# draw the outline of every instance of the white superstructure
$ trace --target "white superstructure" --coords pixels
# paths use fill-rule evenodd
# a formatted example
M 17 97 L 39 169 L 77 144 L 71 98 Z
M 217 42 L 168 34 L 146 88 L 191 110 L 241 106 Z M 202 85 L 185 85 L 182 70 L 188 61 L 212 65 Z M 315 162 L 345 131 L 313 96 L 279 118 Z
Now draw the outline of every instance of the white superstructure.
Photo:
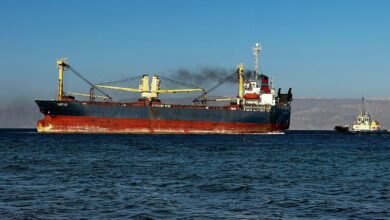
M 275 106 L 276 100 L 277 95 L 274 88 L 272 87 L 272 83 L 270 83 L 268 77 L 264 75 L 260 75 L 260 79 L 258 79 L 259 73 L 259 56 L 261 49 L 261 44 L 256 43 L 256 47 L 253 48 L 253 53 L 255 60 L 254 77 L 246 80 L 244 84 L 244 94 L 243 96 L 244 100 L 244 104 L 249 105 L 266 105 Z
M 362 105 L 360 113 L 356 116 L 356 119 L 352 126 L 352 131 L 373 131 L 380 130 L 380 127 L 379 122 L 372 120 L 372 119 L 368 111 L 367 105 L 363 96 L 362 101 Z

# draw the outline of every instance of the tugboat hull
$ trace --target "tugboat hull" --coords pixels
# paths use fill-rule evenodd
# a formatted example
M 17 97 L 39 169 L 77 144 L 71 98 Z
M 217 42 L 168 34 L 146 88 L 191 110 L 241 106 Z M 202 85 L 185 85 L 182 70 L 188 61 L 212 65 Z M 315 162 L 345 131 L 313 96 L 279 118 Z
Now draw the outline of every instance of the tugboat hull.
M 349 127 L 347 126 L 335 126 L 334 130 L 337 132 L 342 133 L 348 133 L 349 131 Z
M 389 130 L 384 129 L 376 130 L 351 130 L 350 131 L 349 126 L 335 126 L 334 130 L 339 133 L 346 134 L 355 134 L 372 135 L 389 134 L 390 134 Z

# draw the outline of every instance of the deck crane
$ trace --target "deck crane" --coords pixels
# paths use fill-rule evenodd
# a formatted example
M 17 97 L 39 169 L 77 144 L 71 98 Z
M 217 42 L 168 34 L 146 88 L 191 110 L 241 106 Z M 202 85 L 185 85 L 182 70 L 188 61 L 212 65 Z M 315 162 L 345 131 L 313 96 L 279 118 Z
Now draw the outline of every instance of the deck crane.
M 243 64 L 239 64 L 238 66 L 237 64 L 236 72 L 233 73 L 218 83 L 208 90 L 208 92 L 210 92 L 216 89 L 228 81 L 234 78 L 235 75 L 238 75 L 238 81 L 239 85 L 238 93 L 238 97 L 232 97 L 212 99 L 208 99 L 207 97 L 207 93 L 205 93 L 201 95 L 195 99 L 193 101 L 194 104 L 198 104 L 200 103 L 204 104 L 211 101 L 215 102 L 222 101 L 237 101 L 238 105 L 240 102 L 241 99 L 242 101 L 244 86 L 243 88 L 244 80 L 244 68 Z
M 164 77 L 160 77 L 156 75 L 153 76 L 150 85 L 149 84 L 149 76 L 147 75 L 143 75 L 138 88 L 132 88 L 113 86 L 98 84 L 94 85 L 94 87 L 98 88 L 114 90 L 118 90 L 128 92 L 136 92 L 141 93 L 142 97 L 149 100 L 156 99 L 158 98 L 158 94 L 161 93 L 182 93 L 197 92 L 201 92 L 206 93 L 206 91 L 202 88 L 198 88 L 191 85 L 186 84 L 175 81 Z M 166 80 L 191 87 L 193 87 L 190 89 L 162 89 L 160 88 L 161 80 L 158 78 L 162 78 Z
M 62 58 L 57 60 L 57 66 L 59 71 L 58 90 L 58 101 L 61 101 L 65 99 L 74 99 L 74 97 L 68 95 L 70 95 L 88 97 L 91 99 L 89 100 L 95 100 L 93 99 L 98 98 L 106 100 L 111 101 L 112 99 L 109 95 L 100 89 L 94 87 L 94 85 L 68 64 L 65 58 Z M 64 71 L 66 71 L 69 70 L 88 84 L 92 87 L 89 94 L 80 93 L 66 92 L 64 91 L 63 86 Z M 94 92 L 95 88 L 101 93 L 105 96 L 95 95 Z

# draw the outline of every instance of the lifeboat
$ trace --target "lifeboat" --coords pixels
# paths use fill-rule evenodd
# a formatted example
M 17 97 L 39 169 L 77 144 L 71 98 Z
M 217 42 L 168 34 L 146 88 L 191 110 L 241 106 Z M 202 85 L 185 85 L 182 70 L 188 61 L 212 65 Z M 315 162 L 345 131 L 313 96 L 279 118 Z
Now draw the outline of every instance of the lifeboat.
M 246 99 L 259 99 L 259 95 L 256 93 L 247 93 L 242 96 Z

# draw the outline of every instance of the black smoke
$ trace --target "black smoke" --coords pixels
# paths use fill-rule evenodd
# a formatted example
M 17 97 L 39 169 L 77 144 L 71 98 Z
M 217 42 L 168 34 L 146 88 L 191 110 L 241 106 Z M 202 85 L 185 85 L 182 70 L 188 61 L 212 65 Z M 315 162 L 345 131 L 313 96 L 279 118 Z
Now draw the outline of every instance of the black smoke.
M 214 67 L 206 67 L 194 71 L 187 69 L 183 68 L 179 69 L 173 74 L 169 76 L 172 79 L 183 82 L 188 83 L 195 85 L 207 85 L 219 83 L 238 83 L 238 75 L 236 69 L 229 69 Z M 253 70 L 245 70 L 244 77 L 247 79 L 253 75 Z

